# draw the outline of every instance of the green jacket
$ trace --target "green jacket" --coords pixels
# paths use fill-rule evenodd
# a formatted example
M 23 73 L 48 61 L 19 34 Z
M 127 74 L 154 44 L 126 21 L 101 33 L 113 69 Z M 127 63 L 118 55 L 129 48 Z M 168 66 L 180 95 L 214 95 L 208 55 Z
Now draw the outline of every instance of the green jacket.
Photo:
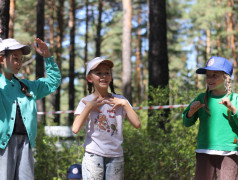
M 227 95 L 215 96 L 209 93 L 208 98 L 208 104 L 210 115 L 206 112 L 204 108 L 199 109 L 191 118 L 187 118 L 187 114 L 190 108 L 191 103 L 182 114 L 183 119 L 183 123 L 186 127 L 193 126 L 199 117 L 199 129 L 197 139 L 197 149 L 208 149 L 212 150 L 231 151 L 238 151 L 238 145 L 236 141 L 238 138 L 238 113 L 234 114 L 230 111 L 230 119 L 227 113 L 227 108 L 223 105 L 218 103 Z M 238 112 L 238 94 L 233 93 L 228 96 L 232 104 L 236 107 Z M 205 102 L 203 101 L 205 93 L 202 93 L 191 102 L 198 101 L 202 104 Z
M 46 78 L 40 78 L 34 81 L 30 81 L 25 79 L 20 80 L 29 87 L 29 92 L 33 97 L 28 97 L 22 93 L 20 83 L 14 78 L 10 81 L 3 75 L 0 72 L 0 148 L 5 149 L 12 135 L 14 127 L 16 112 L 16 104 L 17 100 L 21 110 L 22 118 L 27 131 L 31 147 L 34 147 L 35 143 L 35 140 L 37 132 L 37 110 L 36 101 L 48 95 L 56 90 L 59 86 L 61 82 L 61 75 L 58 67 L 56 63 L 54 62 L 53 57 L 48 58 L 44 58 L 46 64 L 45 68 L 47 76 Z

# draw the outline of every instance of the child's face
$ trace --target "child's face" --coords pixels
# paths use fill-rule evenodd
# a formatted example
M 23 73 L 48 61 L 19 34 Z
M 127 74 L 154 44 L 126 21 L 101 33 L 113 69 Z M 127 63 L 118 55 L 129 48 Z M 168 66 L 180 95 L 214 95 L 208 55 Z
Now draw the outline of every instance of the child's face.
M 224 76 L 224 72 L 218 71 L 213 71 L 207 70 L 206 73 L 206 82 L 209 89 L 209 90 L 218 91 L 225 91 L 224 81 L 225 82 Z
M 13 50 L 15 51 L 10 51 L 6 57 L 2 57 L 1 61 L 0 61 L 3 68 L 5 74 L 18 74 L 19 71 L 22 65 L 22 51 L 20 50 Z
M 93 70 L 91 72 L 88 76 L 87 78 L 89 82 L 93 83 L 94 87 L 97 88 L 108 88 L 109 85 L 112 80 L 111 68 L 106 64 L 104 63 L 101 64 L 97 66 L 98 67 Z

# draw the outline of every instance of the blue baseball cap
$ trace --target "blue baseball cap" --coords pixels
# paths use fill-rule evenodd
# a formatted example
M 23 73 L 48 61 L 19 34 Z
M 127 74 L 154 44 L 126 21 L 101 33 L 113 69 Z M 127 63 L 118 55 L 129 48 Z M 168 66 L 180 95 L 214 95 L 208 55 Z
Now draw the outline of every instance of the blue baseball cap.
M 206 65 L 206 67 L 197 69 L 196 72 L 198 74 L 206 74 L 206 70 L 218 71 L 222 71 L 229 75 L 230 76 L 232 75 L 233 71 L 232 63 L 230 61 L 223 57 L 212 56 L 208 61 Z
M 77 164 L 72 164 L 74 165 L 71 165 L 68 171 L 67 178 L 70 179 L 82 179 L 82 174 L 81 165 Z

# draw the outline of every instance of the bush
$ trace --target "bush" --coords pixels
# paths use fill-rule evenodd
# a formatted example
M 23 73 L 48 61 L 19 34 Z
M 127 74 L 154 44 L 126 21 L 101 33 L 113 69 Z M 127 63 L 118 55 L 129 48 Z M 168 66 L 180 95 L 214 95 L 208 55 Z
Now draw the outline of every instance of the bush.
M 185 180 L 193 179 L 195 171 L 195 159 L 196 139 L 198 127 L 198 124 L 189 128 L 184 127 L 182 123 L 182 113 L 185 108 L 178 108 L 176 109 L 171 109 L 169 116 L 165 124 L 165 129 L 159 128 L 155 125 L 158 123 L 154 123 L 154 127 L 148 131 L 147 127 L 143 127 L 139 130 L 135 130 L 128 122 L 125 123 L 124 130 L 124 143 L 123 143 L 125 162 L 125 179 L 134 180 L 145 180 L 152 179 L 150 180 L 177 179 Z M 180 96 L 190 96 L 190 101 L 197 95 L 197 91 L 191 90 L 186 94 L 182 94 L 178 95 L 178 91 L 169 92 L 174 104 L 189 104 L 184 99 L 188 98 Z M 161 114 L 164 114 L 163 110 L 155 110 L 161 112 L 156 112 L 153 116 L 148 118 L 145 113 L 138 112 L 143 125 L 148 124 L 144 121 L 160 121 Z M 156 93 L 152 90 L 155 101 L 155 105 L 166 105 L 164 104 L 158 104 L 158 102 L 163 102 L 166 93 L 165 90 L 155 89 Z
M 71 164 L 81 164 L 82 160 L 83 152 L 83 148 L 80 144 L 81 144 L 81 140 L 79 143 L 79 137 L 75 137 L 74 139 L 74 143 L 69 147 L 65 140 L 58 137 L 49 137 L 45 135 L 44 130 L 44 126 L 40 125 L 38 128 L 38 135 L 36 141 L 36 146 L 34 150 L 35 164 L 35 180 L 66 180 L 67 178 L 67 171 Z M 62 147 L 58 147 L 57 144 L 61 143 Z
M 166 179 L 175 180 L 188 180 L 193 179 L 195 171 L 195 159 L 196 139 L 198 127 L 198 124 L 189 128 L 184 127 L 182 123 L 182 117 L 181 115 L 185 108 L 176 108 L 169 111 L 159 110 L 155 110 L 152 117 L 147 116 L 149 110 L 138 110 L 137 112 L 140 118 L 142 126 L 139 130 L 134 129 L 129 122 L 125 120 L 124 127 L 124 140 L 123 145 L 125 161 L 125 180 L 162 180 Z M 61 180 L 66 179 L 68 167 L 75 163 L 81 164 L 84 151 L 82 146 L 80 145 L 83 140 L 79 141 L 79 137 L 76 137 L 73 144 L 69 147 L 66 143 L 62 142 L 62 148 L 59 149 L 56 145 L 59 142 L 63 140 L 58 137 L 49 137 L 44 134 L 44 127 L 40 125 L 38 129 L 38 136 L 36 140 L 36 148 L 34 149 L 35 159 L 35 179 L 40 180 L 44 179 L 51 180 Z M 169 100 L 170 104 L 187 104 L 199 93 L 197 90 L 191 89 L 185 93 L 178 90 L 174 87 L 175 90 L 161 89 L 151 89 L 149 93 L 153 93 L 154 102 L 149 102 L 153 105 L 165 105 L 165 97 L 169 94 L 170 99 Z M 155 121 L 164 121 L 165 125 L 164 128 L 158 128 L 158 123 Z M 164 119 L 164 112 L 170 112 L 166 119 Z M 142 106 L 146 106 L 149 104 L 145 101 Z M 148 124 L 154 126 L 148 129 Z M 147 122 L 151 120 L 151 124 Z

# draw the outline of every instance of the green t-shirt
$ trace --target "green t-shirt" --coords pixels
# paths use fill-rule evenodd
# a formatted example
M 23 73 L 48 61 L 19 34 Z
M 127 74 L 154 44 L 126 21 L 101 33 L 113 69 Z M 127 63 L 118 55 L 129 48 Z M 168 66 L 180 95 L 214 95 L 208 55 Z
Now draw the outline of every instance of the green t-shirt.
M 227 107 L 222 104 L 218 104 L 220 103 L 222 98 L 226 97 L 226 95 L 219 96 L 215 96 L 208 92 L 208 106 L 210 115 L 206 112 L 204 108 L 199 109 L 191 118 L 187 118 L 187 114 L 190 108 L 190 105 L 195 101 L 200 101 L 201 104 L 204 104 L 204 99 L 205 93 L 202 93 L 194 99 L 182 114 L 183 120 L 183 124 L 187 127 L 192 126 L 199 118 L 199 129 L 197 139 L 197 149 L 221 150 L 222 151 L 238 151 L 238 143 L 236 142 L 238 138 L 238 115 L 231 112 L 229 118 L 228 115 Z M 228 96 L 232 104 L 238 109 L 238 94 L 233 93 Z

